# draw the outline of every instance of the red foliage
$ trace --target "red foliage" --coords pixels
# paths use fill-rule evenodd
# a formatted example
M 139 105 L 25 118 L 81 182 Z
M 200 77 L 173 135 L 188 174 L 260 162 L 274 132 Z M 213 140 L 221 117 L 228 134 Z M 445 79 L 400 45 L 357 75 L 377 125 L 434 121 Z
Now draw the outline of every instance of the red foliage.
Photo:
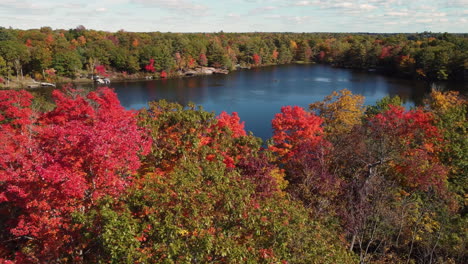
M 155 63 L 154 59 L 150 59 L 149 64 L 145 66 L 145 70 L 149 72 L 155 72 L 154 61 Z
M 255 184 L 256 188 L 255 194 L 261 197 L 270 197 L 274 193 L 279 191 L 278 183 L 277 183 L 275 178 L 272 175 L 273 172 L 277 167 L 272 164 L 268 161 L 267 157 L 262 155 L 258 157 L 243 158 L 237 165 L 241 172 L 241 175 L 250 180 Z
M 163 70 L 160 74 L 160 78 L 167 78 L 168 75 L 166 71 Z
M 275 117 L 272 121 L 274 132 L 273 138 L 275 145 L 270 148 L 280 155 L 285 157 L 292 156 L 294 151 L 297 151 L 297 148 L 302 145 L 307 145 L 313 148 L 323 141 L 322 134 L 323 131 L 321 127 L 322 119 L 312 113 L 306 112 L 303 108 L 296 106 L 292 107 L 290 106 L 286 106 L 281 108 L 281 113 L 275 115 Z
M 188 67 L 191 68 L 195 67 L 195 61 L 196 63 L 195 59 L 191 58 L 190 58 L 188 62 Z
M 46 68 L 45 73 L 50 76 L 55 76 L 56 74 L 56 70 L 52 68 L 48 69 L 47 70 Z
M 403 107 L 390 106 L 389 110 L 377 115 L 369 121 L 375 140 L 390 142 L 399 156 L 394 160 L 394 167 L 401 176 L 400 180 L 404 185 L 425 190 L 431 186 L 435 186 L 440 190 L 444 188 L 444 184 L 447 176 L 447 169 L 440 162 L 437 157 L 437 153 L 439 149 L 438 145 L 442 142 L 442 137 L 436 126 L 433 125 L 434 119 L 431 113 L 425 112 L 420 109 L 408 111 L 405 111 Z
M 208 61 L 206 55 L 203 53 L 202 52 L 199 56 L 199 64 L 202 66 L 206 66 L 208 65 Z
M 117 36 L 113 35 L 110 35 L 106 37 L 108 40 L 113 41 L 111 42 L 115 45 L 119 45 L 119 41 L 120 42 Z M 82 35 L 80 38 L 83 37 Z
M 33 45 L 32 46 L 32 41 L 29 39 L 27 39 L 25 45 L 28 47 L 32 47 Z
M 232 136 L 235 138 L 242 136 L 246 136 L 246 132 L 244 128 L 244 123 L 246 122 L 240 122 L 240 119 L 237 113 L 238 112 L 234 112 L 230 115 L 223 111 L 217 118 L 218 120 L 217 126 L 220 128 L 228 128 L 231 132 L 232 130 Z
M 444 182 L 446 181 L 448 172 L 447 168 L 442 164 L 434 154 L 423 147 L 421 148 L 411 149 L 404 153 L 395 167 L 397 171 L 401 176 L 400 181 L 410 188 L 418 188 L 427 191 L 429 187 L 434 186 L 440 191 L 445 189 Z
M 323 61 L 326 55 L 325 51 L 320 51 L 319 54 L 319 58 L 322 62 Z
M 381 59 L 383 59 L 387 57 L 391 56 L 391 47 L 389 46 L 384 46 L 386 47 L 382 47 L 382 49 L 381 53 L 379 57 Z
M 434 120 L 432 114 L 419 109 L 407 111 L 401 106 L 390 106 L 389 110 L 377 115 L 373 118 L 369 120 L 372 124 L 372 129 L 380 131 L 386 131 L 386 135 L 390 134 L 391 136 L 400 138 L 409 144 L 417 139 L 424 140 L 430 139 L 439 140 L 440 138 L 440 134 L 437 128 L 433 124 Z
M 303 201 L 309 206 L 319 206 L 319 199 L 332 199 L 336 196 L 341 184 L 340 180 L 332 174 L 328 172 L 326 163 L 329 158 L 328 155 L 332 145 L 322 137 L 322 119 L 314 114 L 306 111 L 302 108 L 297 106 L 286 106 L 281 109 L 281 113 L 276 114 L 272 122 L 274 133 L 273 135 L 274 145 L 269 148 L 278 155 L 278 161 L 285 170 L 291 187 L 290 193 L 295 197 Z
M 307 46 L 304 51 L 304 56 L 307 61 L 311 58 L 313 53 L 311 48 L 308 46 Z
M 48 45 L 52 45 L 55 41 L 53 36 L 52 34 L 48 34 L 45 40 L 45 41 Z
M 135 113 L 126 110 L 120 105 L 116 95 L 108 88 L 103 88 L 90 93 L 86 98 L 76 94 L 69 96 L 59 91 L 52 92 L 57 106 L 53 111 L 36 115 L 30 109 L 32 95 L 26 92 L 0 91 L 0 143 L 0 200 L 11 214 L 2 236 L 8 236 L 14 241 L 25 236 L 33 239 L 27 243 L 31 250 L 23 256 L 26 262 L 31 261 L 27 254 L 33 254 L 44 263 L 56 258 L 60 248 L 64 250 L 64 245 L 72 247 L 73 227 L 71 223 L 71 213 L 77 210 L 88 210 L 97 199 L 105 195 L 118 196 L 130 182 L 131 176 L 140 166 L 138 154 L 149 150 L 149 142 L 136 123 Z
M 23 127 L 31 123 L 32 114 L 32 110 L 30 108 L 32 95 L 25 91 L 21 91 L 5 90 L 0 92 L 0 118 L 1 136 L 4 136 L 9 133 L 15 132 L 15 129 L 26 129 Z M 0 142 L 8 142 L 3 140 Z M 4 161 L 0 158 L 0 162 Z
M 279 52 L 275 49 L 272 54 L 272 58 L 275 60 L 278 58 L 279 54 Z
M 259 255 L 261 259 L 265 259 L 274 258 L 274 253 L 272 249 L 260 249 L 258 250 L 259 254 Z
M 252 57 L 253 60 L 255 65 L 257 65 L 261 64 L 261 58 L 258 54 L 254 54 Z
M 96 65 L 95 68 L 95 72 L 100 75 L 107 77 L 109 75 L 106 73 L 106 69 L 104 65 Z

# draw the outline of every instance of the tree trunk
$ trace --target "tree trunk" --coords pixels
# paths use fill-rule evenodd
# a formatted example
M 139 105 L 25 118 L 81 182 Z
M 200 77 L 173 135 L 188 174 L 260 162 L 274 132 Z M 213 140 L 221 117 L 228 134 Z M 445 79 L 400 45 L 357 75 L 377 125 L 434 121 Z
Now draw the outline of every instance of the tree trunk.
M 353 251 L 354 246 L 356 238 L 356 234 L 354 232 L 351 243 L 349 250 L 352 251 Z

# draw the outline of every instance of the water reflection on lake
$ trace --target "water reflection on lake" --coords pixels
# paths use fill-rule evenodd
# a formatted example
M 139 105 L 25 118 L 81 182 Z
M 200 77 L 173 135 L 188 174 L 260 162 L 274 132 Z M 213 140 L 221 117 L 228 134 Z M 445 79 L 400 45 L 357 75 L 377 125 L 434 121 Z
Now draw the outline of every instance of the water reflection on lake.
M 360 72 L 317 65 L 280 65 L 233 72 L 227 75 L 216 75 L 164 80 L 115 82 L 110 85 L 116 91 L 123 106 L 129 109 L 139 109 L 147 106 L 148 101 L 163 99 L 184 104 L 191 102 L 203 106 L 206 111 L 213 111 L 218 115 L 221 111 L 232 112 L 237 112 L 246 125 L 246 129 L 265 139 L 271 137 L 271 120 L 280 110 L 281 106 L 290 105 L 297 105 L 307 108 L 308 104 L 321 100 L 333 91 L 346 88 L 357 94 L 366 96 L 365 104 L 373 104 L 387 95 L 399 95 L 407 107 L 421 103 L 423 96 L 431 90 L 426 82 L 391 78 L 374 73 Z M 462 87 L 466 88 L 466 84 L 457 84 Z M 457 86 L 453 89 L 464 89 Z

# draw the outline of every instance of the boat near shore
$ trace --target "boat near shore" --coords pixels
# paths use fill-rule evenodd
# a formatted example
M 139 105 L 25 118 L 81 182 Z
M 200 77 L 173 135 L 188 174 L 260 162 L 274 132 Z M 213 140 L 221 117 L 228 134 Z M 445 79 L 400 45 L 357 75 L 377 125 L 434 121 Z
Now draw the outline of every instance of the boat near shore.
M 56 87 L 56 85 L 52 83 L 44 82 L 38 82 L 34 80 L 33 79 L 33 83 L 28 85 L 27 87 L 30 88 L 48 87 Z

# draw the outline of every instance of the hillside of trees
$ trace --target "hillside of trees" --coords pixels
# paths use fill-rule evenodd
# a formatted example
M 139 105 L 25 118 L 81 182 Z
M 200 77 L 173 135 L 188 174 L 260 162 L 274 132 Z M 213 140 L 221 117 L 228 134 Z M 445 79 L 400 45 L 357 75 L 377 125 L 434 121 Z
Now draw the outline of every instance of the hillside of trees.
M 39 101 L 26 91 L 0 90 L 0 263 L 461 263 L 468 263 L 467 178 L 468 172 L 467 101 L 455 92 L 432 92 L 418 109 L 404 110 L 398 97 L 386 97 L 373 106 L 364 107 L 363 97 L 344 90 L 331 94 L 319 102 L 311 102 L 309 110 L 292 105 L 283 107 L 272 121 L 273 138 L 265 143 L 245 130 L 237 113 L 214 115 L 194 105 L 185 106 L 164 101 L 151 102 L 148 107 L 137 112 L 123 109 L 112 89 L 103 88 L 87 93 L 69 88 L 52 92 L 56 103 L 47 110 L 40 110 Z M 66 51 L 79 57 L 77 48 Z M 95 42 L 110 43 L 105 38 Z
M 411 34 L 365 34 L 333 33 L 162 33 L 139 33 L 120 31 L 115 33 L 91 30 L 80 26 L 69 30 L 53 30 L 47 26 L 39 29 L 24 30 L 0 28 L 0 86 L 10 86 L 10 81 L 22 80 L 26 75 L 38 81 L 43 80 L 53 82 L 82 78 L 94 73 L 103 75 L 110 74 L 114 77 L 126 78 L 130 76 L 154 78 L 176 76 L 178 71 L 204 66 L 231 69 L 238 67 L 246 67 L 297 62 L 329 64 L 338 67 L 378 71 L 403 77 L 431 80 L 466 80 L 468 65 L 468 40 L 466 35 L 429 33 Z

